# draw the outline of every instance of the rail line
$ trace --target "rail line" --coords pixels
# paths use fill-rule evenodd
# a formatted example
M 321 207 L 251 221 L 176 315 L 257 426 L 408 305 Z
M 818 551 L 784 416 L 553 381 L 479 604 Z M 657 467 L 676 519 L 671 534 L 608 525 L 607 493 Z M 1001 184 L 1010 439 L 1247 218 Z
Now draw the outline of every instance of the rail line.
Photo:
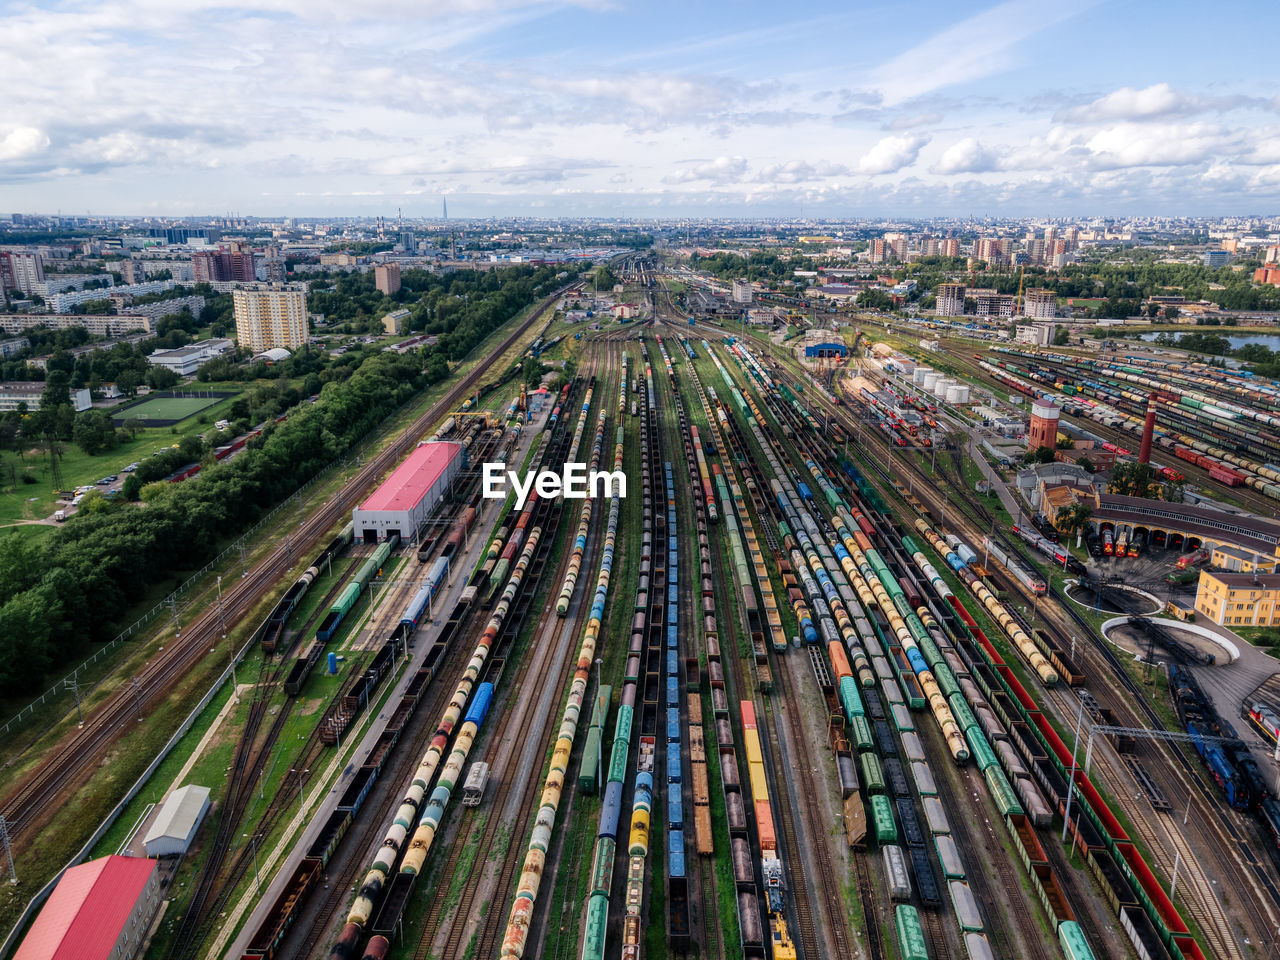
M 336 524 L 362 492 L 407 452 L 415 438 L 457 405 L 487 373 L 490 365 L 481 362 L 402 432 L 400 438 L 375 455 L 338 492 L 336 496 L 305 519 L 296 534 L 274 549 L 223 596 L 222 611 L 212 606 L 187 626 L 182 635 L 151 660 L 132 684 L 125 684 L 95 713 L 4 800 L 3 812 L 12 842 L 29 840 L 40 813 L 56 809 L 55 796 L 66 796 L 90 776 L 102 754 L 154 704 L 207 650 L 210 642 L 221 638 L 223 618 L 238 621 L 256 605 L 262 595 L 291 563 L 294 555 L 311 549 L 323 534 Z M 563 294 L 565 287 L 546 298 L 489 353 L 489 357 L 501 357 Z
M 522 715 L 523 735 L 507 736 L 516 713 L 517 689 L 511 689 L 498 725 L 487 741 L 498 750 L 509 740 L 514 744 L 507 760 L 509 766 L 488 802 L 489 814 L 474 849 L 473 863 L 490 863 L 503 825 L 524 831 L 538 794 L 538 780 L 533 775 L 517 786 L 512 768 L 518 761 L 518 744 L 531 738 L 544 749 L 552 716 L 548 711 L 531 720 Z M 535 656 L 534 674 L 520 676 L 519 687 L 538 691 L 547 686 L 559 641 L 544 649 L 541 642 L 549 627 L 557 632 L 567 630 L 568 643 L 580 631 L 589 607 L 580 604 L 570 629 L 556 619 L 554 604 L 547 604 L 538 618 L 526 656 Z M 456 906 L 452 911 L 442 957 L 459 957 L 471 947 L 463 941 L 484 876 L 483 869 L 472 869 L 466 877 Z M 537 578 L 524 595 L 530 599 L 538 594 L 548 573 L 547 563 L 558 535 L 563 512 L 563 500 L 539 500 L 544 519 L 534 521 L 556 534 L 544 537 L 539 546 L 540 557 L 531 566 Z M 435 954 L 433 948 L 446 921 L 446 897 L 436 895 L 412 957 L 423 960 Z M 503 918 L 498 910 L 481 917 L 474 935 L 474 956 L 492 957 L 502 932 Z M 512 831 L 508 837 L 508 849 L 502 853 L 491 890 L 492 901 L 502 901 L 511 886 L 518 861 L 510 847 L 521 835 Z M 440 875 L 442 883 L 458 874 L 461 856 L 470 845 L 465 826 L 459 826 Z M 509 650 L 524 623 L 525 616 L 509 617 L 505 640 Z M 494 682 L 505 669 L 506 656 L 500 653 L 490 666 L 486 679 Z M 510 821 L 500 816 L 514 790 L 518 790 L 518 808 Z M 562 425 L 559 457 L 563 459 L 570 433 L 567 423 Z M 570 555 L 565 554 L 552 582 L 561 580 Z M 589 382 L 594 377 L 598 366 L 594 361 L 583 374 Z M 595 537 L 588 538 L 593 554 L 599 545 Z M 595 532 L 600 517 L 593 513 L 592 528 Z M 560 674 L 570 667 L 566 659 Z M 596 396 L 605 397 L 608 391 L 598 391 Z M 546 751 L 540 748 L 536 756 L 542 757 Z

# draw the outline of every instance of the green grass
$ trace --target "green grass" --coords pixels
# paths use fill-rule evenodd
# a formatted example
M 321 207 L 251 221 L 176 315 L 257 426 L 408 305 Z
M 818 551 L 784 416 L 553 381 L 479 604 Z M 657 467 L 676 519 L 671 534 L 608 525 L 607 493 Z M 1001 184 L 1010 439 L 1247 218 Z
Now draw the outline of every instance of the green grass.
M 172 427 L 144 428 L 132 439 L 127 438 L 113 449 L 91 456 L 71 442 L 61 442 L 59 461 L 62 483 L 55 487 L 49 454 L 43 445 L 33 443 L 14 453 L 0 453 L 0 464 L 5 474 L 11 465 L 19 478 L 16 487 L 0 487 L 0 536 L 9 525 L 49 518 L 60 505 L 55 498 L 57 493 L 95 482 L 106 475 L 123 475 L 123 468 L 129 464 L 175 444 L 185 436 L 212 431 L 212 425 L 234 401 L 233 397 L 214 403 L 205 413 Z M 9 528 L 25 535 L 32 531 L 29 525 L 17 525 Z M 24 482 L 24 476 L 29 476 L 34 482 Z
M 114 418 L 120 422 L 135 418 L 146 420 L 182 420 L 220 402 L 226 398 L 220 396 L 170 397 L 147 397 L 137 404 L 115 408 L 112 412 Z

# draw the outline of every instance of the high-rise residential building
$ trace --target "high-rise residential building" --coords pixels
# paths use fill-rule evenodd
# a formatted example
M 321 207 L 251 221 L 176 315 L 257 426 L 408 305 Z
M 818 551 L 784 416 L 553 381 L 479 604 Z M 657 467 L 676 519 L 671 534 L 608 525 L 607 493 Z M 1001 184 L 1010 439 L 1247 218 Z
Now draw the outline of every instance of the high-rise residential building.
M 962 316 L 964 312 L 964 305 L 966 288 L 964 284 L 954 283 L 944 283 L 938 285 L 936 293 L 936 313 L 940 316 Z
M 1037 288 L 1027 290 L 1024 298 L 1023 315 L 1027 317 L 1045 319 L 1052 319 L 1056 314 L 1056 295 L 1052 290 Z
M 1016 297 L 1011 294 L 1001 294 L 993 289 L 975 289 L 969 292 L 975 301 L 975 314 L 979 316 L 1000 317 L 1012 317 L 1014 313 Z
M 192 261 L 193 279 L 195 283 L 215 282 L 227 279 L 223 274 L 220 254 L 212 251 L 202 251 L 192 254 Z
M 1280 262 L 1280 244 L 1267 246 L 1264 257 L 1264 262 L 1269 264 Z
M 989 263 L 994 263 L 1003 259 L 1001 253 L 999 238 L 984 238 L 977 239 L 974 249 L 974 256 L 979 260 Z
M 944 239 L 939 242 L 939 255 L 949 257 L 955 257 L 960 255 L 960 243 L 958 239 Z
M 387 296 L 393 296 L 401 288 L 400 265 L 395 261 L 375 266 L 375 285 L 377 290 Z
M 247 243 L 237 242 L 232 244 L 229 252 L 230 262 L 229 273 L 229 280 L 242 282 L 253 282 L 257 279 L 255 257 L 251 247 Z
M 233 298 L 237 337 L 240 346 L 256 354 L 277 347 L 293 349 L 306 344 L 308 337 L 308 321 L 305 284 L 284 284 L 257 283 L 233 290 Z
M 16 290 L 27 296 L 38 292 L 38 287 L 45 282 L 42 256 L 35 252 L 0 251 L 0 285 L 9 290 Z
M 882 238 L 875 238 L 870 241 L 869 259 L 871 263 L 883 263 L 887 261 L 889 254 L 890 248 L 887 242 Z
M 742 281 L 735 280 L 732 285 L 731 298 L 735 304 L 751 304 L 753 301 L 753 290 L 750 284 Z
M 939 239 L 931 237 L 922 238 L 921 245 L 921 256 L 939 256 Z
M 144 282 L 146 278 L 144 263 L 136 260 L 126 259 L 120 263 L 120 271 L 124 284 L 132 284 Z
M 200 251 L 192 255 L 193 278 L 195 282 L 254 282 L 256 278 L 256 262 L 251 248 L 246 244 L 237 242 L 232 244 L 230 248 L 222 248 L 216 251 Z

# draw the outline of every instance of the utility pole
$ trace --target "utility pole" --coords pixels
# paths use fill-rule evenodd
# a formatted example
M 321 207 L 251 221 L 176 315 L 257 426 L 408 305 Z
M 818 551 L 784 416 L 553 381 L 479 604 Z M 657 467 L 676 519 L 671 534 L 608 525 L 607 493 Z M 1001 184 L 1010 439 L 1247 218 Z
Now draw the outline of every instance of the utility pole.
M 258 862 L 256 850 L 256 844 L 257 834 L 251 835 L 246 833 L 241 836 L 250 839 L 253 851 L 253 855 L 255 872 L 255 892 L 260 892 L 260 876 L 258 866 Z
M 4 816 L 0 814 L 0 842 L 3 846 L 4 852 L 9 864 L 10 879 L 9 884 L 16 885 L 18 881 L 7 829 L 7 825 Z
M 78 727 L 83 727 L 83 719 L 81 705 L 81 699 L 79 691 L 78 682 L 74 677 L 64 679 L 64 688 L 71 690 L 75 699 L 78 721 Z
M 1077 758 L 1078 742 L 1083 716 L 1083 700 L 1081 699 L 1078 706 L 1078 713 L 1072 752 L 1072 762 L 1070 771 L 1068 789 L 1064 814 L 1064 822 L 1061 842 L 1065 843 L 1070 821 L 1070 816 L 1074 790 L 1074 776 L 1077 769 Z

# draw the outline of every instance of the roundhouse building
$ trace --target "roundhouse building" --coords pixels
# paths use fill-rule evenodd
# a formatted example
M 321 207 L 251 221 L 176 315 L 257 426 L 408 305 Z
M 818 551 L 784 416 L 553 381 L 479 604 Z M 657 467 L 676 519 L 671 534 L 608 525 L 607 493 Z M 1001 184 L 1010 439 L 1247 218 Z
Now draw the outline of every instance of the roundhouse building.
M 365 542 L 383 541 L 393 534 L 398 534 L 403 542 L 411 540 L 444 497 L 451 483 L 466 468 L 466 449 L 459 443 L 444 441 L 422 443 L 402 462 L 367 500 L 353 510 L 354 537 Z

